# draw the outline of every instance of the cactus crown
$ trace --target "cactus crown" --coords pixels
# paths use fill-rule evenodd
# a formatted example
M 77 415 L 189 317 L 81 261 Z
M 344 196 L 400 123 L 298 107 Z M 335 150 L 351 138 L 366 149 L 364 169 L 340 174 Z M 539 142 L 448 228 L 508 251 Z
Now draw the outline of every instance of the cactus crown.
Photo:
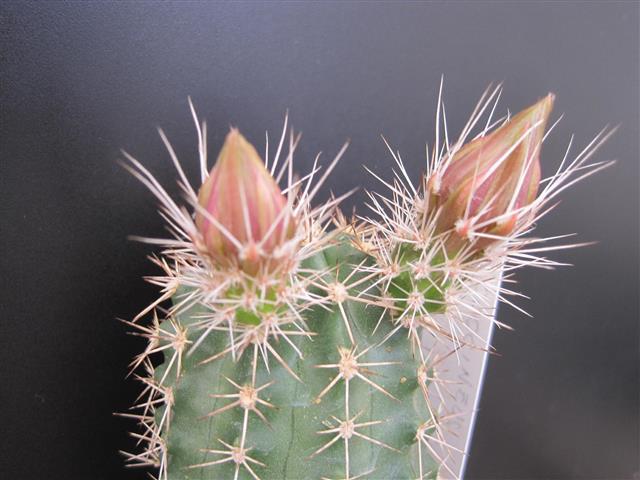
M 385 180 L 374 173 L 389 193 L 368 192 L 372 214 L 347 221 L 336 208 L 345 195 L 314 206 L 315 195 L 346 149 L 346 143 L 323 172 L 317 159 L 306 176 L 294 177 L 293 156 L 301 136 L 287 133 L 287 118 L 272 160 L 267 142 L 264 160 L 237 130 L 231 130 L 211 172 L 207 162 L 206 123 L 200 122 L 190 102 L 198 136 L 201 188 L 193 189 L 163 131 L 159 132 L 175 165 L 187 207 L 177 204 L 143 165 L 126 152 L 126 168 L 155 194 L 171 236 L 165 239 L 142 239 L 163 249 L 152 260 L 162 272 L 148 279 L 160 288 L 160 297 L 126 324 L 148 340 L 148 346 L 130 365 L 144 387 L 138 402 L 127 415 L 138 421 L 141 451 L 125 454 L 131 466 L 151 467 L 159 479 L 169 479 L 433 478 L 441 471 L 456 477 L 448 462 L 456 450 L 447 443 L 447 385 L 439 379 L 440 356 L 422 346 L 425 336 L 450 347 L 448 352 L 483 345 L 469 326 L 471 320 L 497 323 L 488 290 L 506 304 L 515 293 L 506 286 L 514 271 L 526 265 L 549 268 L 559 264 L 546 257 L 547 252 L 572 245 L 548 246 L 548 239 L 528 237 L 536 221 L 548 211 L 557 195 L 570 185 L 610 164 L 588 162 L 592 153 L 611 133 L 603 130 L 576 158 L 568 162 L 569 150 L 554 174 L 540 182 L 539 154 L 553 100 L 552 94 L 512 118 L 492 119 L 501 87 L 486 90 L 456 143 L 449 143 L 440 86 L 435 135 L 424 175 L 415 183 L 410 179 L 399 155 L 387 144 L 395 164 L 393 180 Z M 154 365 L 151 355 L 162 351 L 165 362 Z

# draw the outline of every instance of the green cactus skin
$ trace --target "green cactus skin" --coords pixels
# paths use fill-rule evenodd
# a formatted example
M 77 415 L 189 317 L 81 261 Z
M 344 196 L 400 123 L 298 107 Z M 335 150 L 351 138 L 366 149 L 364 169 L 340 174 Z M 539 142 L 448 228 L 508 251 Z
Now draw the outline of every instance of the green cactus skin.
M 357 362 L 369 364 L 356 370 L 373 385 L 356 375 L 347 382 L 342 377 L 319 400 L 318 397 L 338 374 L 338 368 L 317 368 L 318 365 L 339 364 L 339 347 L 351 351 L 353 347 L 343 319 L 336 305 L 330 311 L 319 306 L 306 312 L 305 319 L 313 337 L 291 337 L 303 356 L 302 360 L 287 342 L 270 340 L 277 352 L 298 377 L 299 381 L 270 355 L 268 371 L 260 355 L 256 350 L 257 362 L 250 347 L 236 360 L 229 354 L 208 363 L 199 363 L 227 347 L 228 336 L 221 332 L 211 333 L 191 355 L 184 355 L 180 376 L 168 371 L 166 363 L 156 369 L 155 376 L 170 392 L 170 412 L 163 440 L 166 444 L 168 478 L 172 480 L 238 479 L 295 479 L 346 478 L 411 479 L 436 477 L 437 465 L 420 445 L 416 434 L 421 427 L 427 430 L 431 419 L 419 381 L 421 362 L 404 328 L 385 339 L 395 326 L 386 315 L 373 333 L 382 313 L 380 308 L 347 299 L 343 304 L 356 345 Z M 307 265 L 317 271 L 339 271 L 340 281 L 352 273 L 349 267 L 360 264 L 365 257 L 345 241 L 309 259 Z M 256 361 L 255 383 L 258 397 L 266 403 L 254 403 L 259 413 L 240 405 L 238 396 L 223 398 L 210 395 L 238 395 L 238 386 L 251 385 L 253 361 Z M 230 458 L 231 453 L 211 453 L 203 450 L 229 451 L 231 447 L 241 445 L 245 411 L 247 420 L 244 444 L 248 458 L 238 464 Z M 188 330 L 203 306 L 196 306 L 174 320 L 192 341 L 196 335 Z M 345 439 L 335 432 L 320 434 L 319 431 L 337 429 L 348 414 L 356 426 L 345 451 Z M 156 411 L 156 421 L 160 422 L 165 412 L 162 407 Z M 234 406 L 211 416 L 206 415 L 235 402 Z M 194 466 L 225 459 L 222 463 L 198 467 Z M 361 291 L 370 285 L 364 281 L 355 288 Z M 345 407 L 348 382 L 348 412 Z M 159 327 L 166 328 L 166 320 Z

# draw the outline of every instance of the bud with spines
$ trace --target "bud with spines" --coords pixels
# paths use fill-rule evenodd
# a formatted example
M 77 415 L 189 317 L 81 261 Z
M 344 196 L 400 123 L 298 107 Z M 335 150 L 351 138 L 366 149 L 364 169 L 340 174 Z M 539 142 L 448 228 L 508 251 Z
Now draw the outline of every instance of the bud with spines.
M 554 94 L 549 94 L 536 103 L 513 117 L 493 132 L 475 139 L 464 145 L 443 163 L 443 172 L 434 172 L 435 180 L 429 184 L 433 207 L 438 210 L 438 230 L 442 232 L 451 231 L 447 244 L 450 250 L 456 250 L 472 239 L 474 233 L 487 234 L 481 238 L 476 238 L 472 248 L 478 250 L 513 232 L 516 227 L 518 218 L 524 210 L 536 197 L 540 181 L 540 149 L 546 125 L 554 103 Z
M 380 301 L 390 312 L 398 328 L 407 328 L 415 338 L 421 338 L 423 331 L 434 337 L 450 339 L 457 348 L 467 344 L 483 348 L 471 327 L 479 321 L 493 322 L 493 295 L 478 293 L 491 291 L 511 253 L 516 255 L 529 239 L 520 239 L 521 234 L 530 230 L 549 194 L 549 188 L 545 188 L 538 198 L 541 171 L 539 158 L 546 125 L 554 103 L 554 94 L 549 94 L 528 108 L 508 119 L 493 130 L 486 129 L 470 140 L 466 140 L 483 113 L 473 114 L 459 141 L 452 145 L 448 143 L 445 124 L 445 147 L 440 148 L 438 138 L 425 175 L 417 187 L 412 184 L 398 154 L 392 153 L 398 166 L 393 184 L 385 183 L 392 190 L 389 197 L 373 195 L 372 208 L 381 220 L 370 221 L 361 241 L 376 259 L 376 265 L 366 271 L 382 276 L 383 295 Z M 486 111 L 499 88 L 483 97 L 475 112 Z M 526 264 L 518 259 L 517 266 Z
M 205 251 L 214 262 L 222 266 L 236 265 L 248 274 L 254 274 L 261 268 L 274 268 L 279 248 L 294 237 L 296 224 L 290 205 L 274 179 L 266 168 L 255 148 L 235 129 L 231 129 L 226 138 L 215 165 L 200 190 L 198 196 L 198 207 L 195 220 L 203 242 Z
M 353 267 L 371 262 L 367 256 L 353 248 L 346 225 L 334 211 L 340 196 L 313 209 L 309 201 L 346 147 L 341 150 L 320 180 L 311 181 L 318 167 L 300 181 L 289 175 L 286 195 L 282 193 L 251 145 L 234 129 L 228 135 L 217 162 L 196 196 L 185 192 L 196 206 L 195 219 L 158 189 L 157 193 L 176 239 L 168 239 L 159 261 L 166 274 L 152 279 L 165 294 L 147 312 L 170 295 L 174 303 L 163 320 L 155 318 L 152 326 L 129 322 L 150 344 L 133 364 L 146 367 L 144 397 L 135 408 L 144 433 L 137 436 L 146 447 L 144 453 L 126 454 L 132 466 L 151 466 L 158 471 L 157 479 L 180 480 L 314 478 L 359 478 L 374 471 L 379 478 L 422 478 L 439 468 L 429 440 L 439 424 L 429 406 L 424 361 L 414 353 L 415 342 L 394 327 L 375 301 L 360 296 L 377 288 L 371 277 Z M 166 361 L 156 369 L 149 356 L 161 350 Z M 291 141 L 286 162 L 291 162 L 296 141 Z M 207 162 L 201 151 L 202 172 Z M 146 182 L 155 189 L 157 181 Z

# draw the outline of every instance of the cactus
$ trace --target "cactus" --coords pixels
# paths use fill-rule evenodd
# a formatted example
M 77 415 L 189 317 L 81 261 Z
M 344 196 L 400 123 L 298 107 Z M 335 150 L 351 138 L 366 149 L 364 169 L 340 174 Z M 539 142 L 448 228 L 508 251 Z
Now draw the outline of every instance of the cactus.
M 251 144 L 234 128 L 229 132 L 214 168 L 208 172 L 206 130 L 190 104 L 198 135 L 201 187 L 195 192 L 164 133 L 159 131 L 178 173 L 187 206 L 178 205 L 138 160 L 126 153 L 126 166 L 159 200 L 171 239 L 140 239 L 163 248 L 152 260 L 162 271 L 148 280 L 162 288 L 160 297 L 128 323 L 149 345 L 130 365 L 145 388 L 129 416 L 141 426 L 135 435 L 143 449 L 126 455 L 129 465 L 152 468 L 158 479 L 411 479 L 435 478 L 439 471 L 455 476 L 446 463 L 451 450 L 443 434 L 448 416 L 446 386 L 438 383 L 438 358 L 421 345 L 427 334 L 455 350 L 475 344 L 467 326 L 470 317 L 496 322 L 481 289 L 491 287 L 502 273 L 505 280 L 495 293 L 506 304 L 514 293 L 505 286 L 514 270 L 526 265 L 548 268 L 558 264 L 545 256 L 548 251 L 573 245 L 547 246 L 547 240 L 527 237 L 535 222 L 548 211 L 550 202 L 566 187 L 610 164 L 587 162 L 593 151 L 609 136 L 604 130 L 570 163 L 566 155 L 555 174 L 541 182 L 539 155 L 553 101 L 551 94 L 516 116 L 491 122 L 501 87 L 487 90 L 457 142 L 450 144 L 445 123 L 443 140 L 439 136 L 445 106 L 438 100 L 436 137 L 425 173 L 414 186 L 397 152 L 388 147 L 396 164 L 392 182 L 378 177 L 390 191 L 390 196 L 369 192 L 372 215 L 346 221 L 337 208 L 346 194 L 314 207 L 316 193 L 345 151 L 345 144 L 323 173 L 316 159 L 310 172 L 301 178 L 294 176 L 293 155 L 300 137 L 287 133 L 287 119 L 273 159 L 269 161 L 268 136 L 264 162 Z M 480 119 L 490 109 L 485 128 L 469 139 Z

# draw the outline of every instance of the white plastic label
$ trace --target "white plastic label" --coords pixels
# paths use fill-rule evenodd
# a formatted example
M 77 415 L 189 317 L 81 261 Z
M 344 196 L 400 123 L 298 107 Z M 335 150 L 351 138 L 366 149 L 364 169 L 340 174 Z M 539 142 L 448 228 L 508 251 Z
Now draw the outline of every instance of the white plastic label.
M 429 389 L 436 408 L 444 395 L 447 419 L 443 426 L 442 432 L 445 442 L 451 447 L 443 449 L 436 446 L 446 466 L 439 469 L 438 479 L 463 479 L 470 448 L 487 364 L 494 323 L 486 318 L 471 317 L 465 319 L 466 324 L 475 334 L 469 332 L 461 338 L 462 343 L 472 344 L 473 346 L 462 346 L 456 353 L 451 354 L 452 347 L 445 342 L 437 341 L 430 335 L 423 335 L 423 346 L 432 358 L 445 358 L 437 364 L 438 378 L 441 382 L 440 392 L 435 392 L 436 384 L 432 383 Z M 490 317 L 495 318 L 497 304 L 496 287 L 484 291 L 488 305 L 493 305 L 493 313 Z M 494 285 L 499 285 L 499 278 Z

